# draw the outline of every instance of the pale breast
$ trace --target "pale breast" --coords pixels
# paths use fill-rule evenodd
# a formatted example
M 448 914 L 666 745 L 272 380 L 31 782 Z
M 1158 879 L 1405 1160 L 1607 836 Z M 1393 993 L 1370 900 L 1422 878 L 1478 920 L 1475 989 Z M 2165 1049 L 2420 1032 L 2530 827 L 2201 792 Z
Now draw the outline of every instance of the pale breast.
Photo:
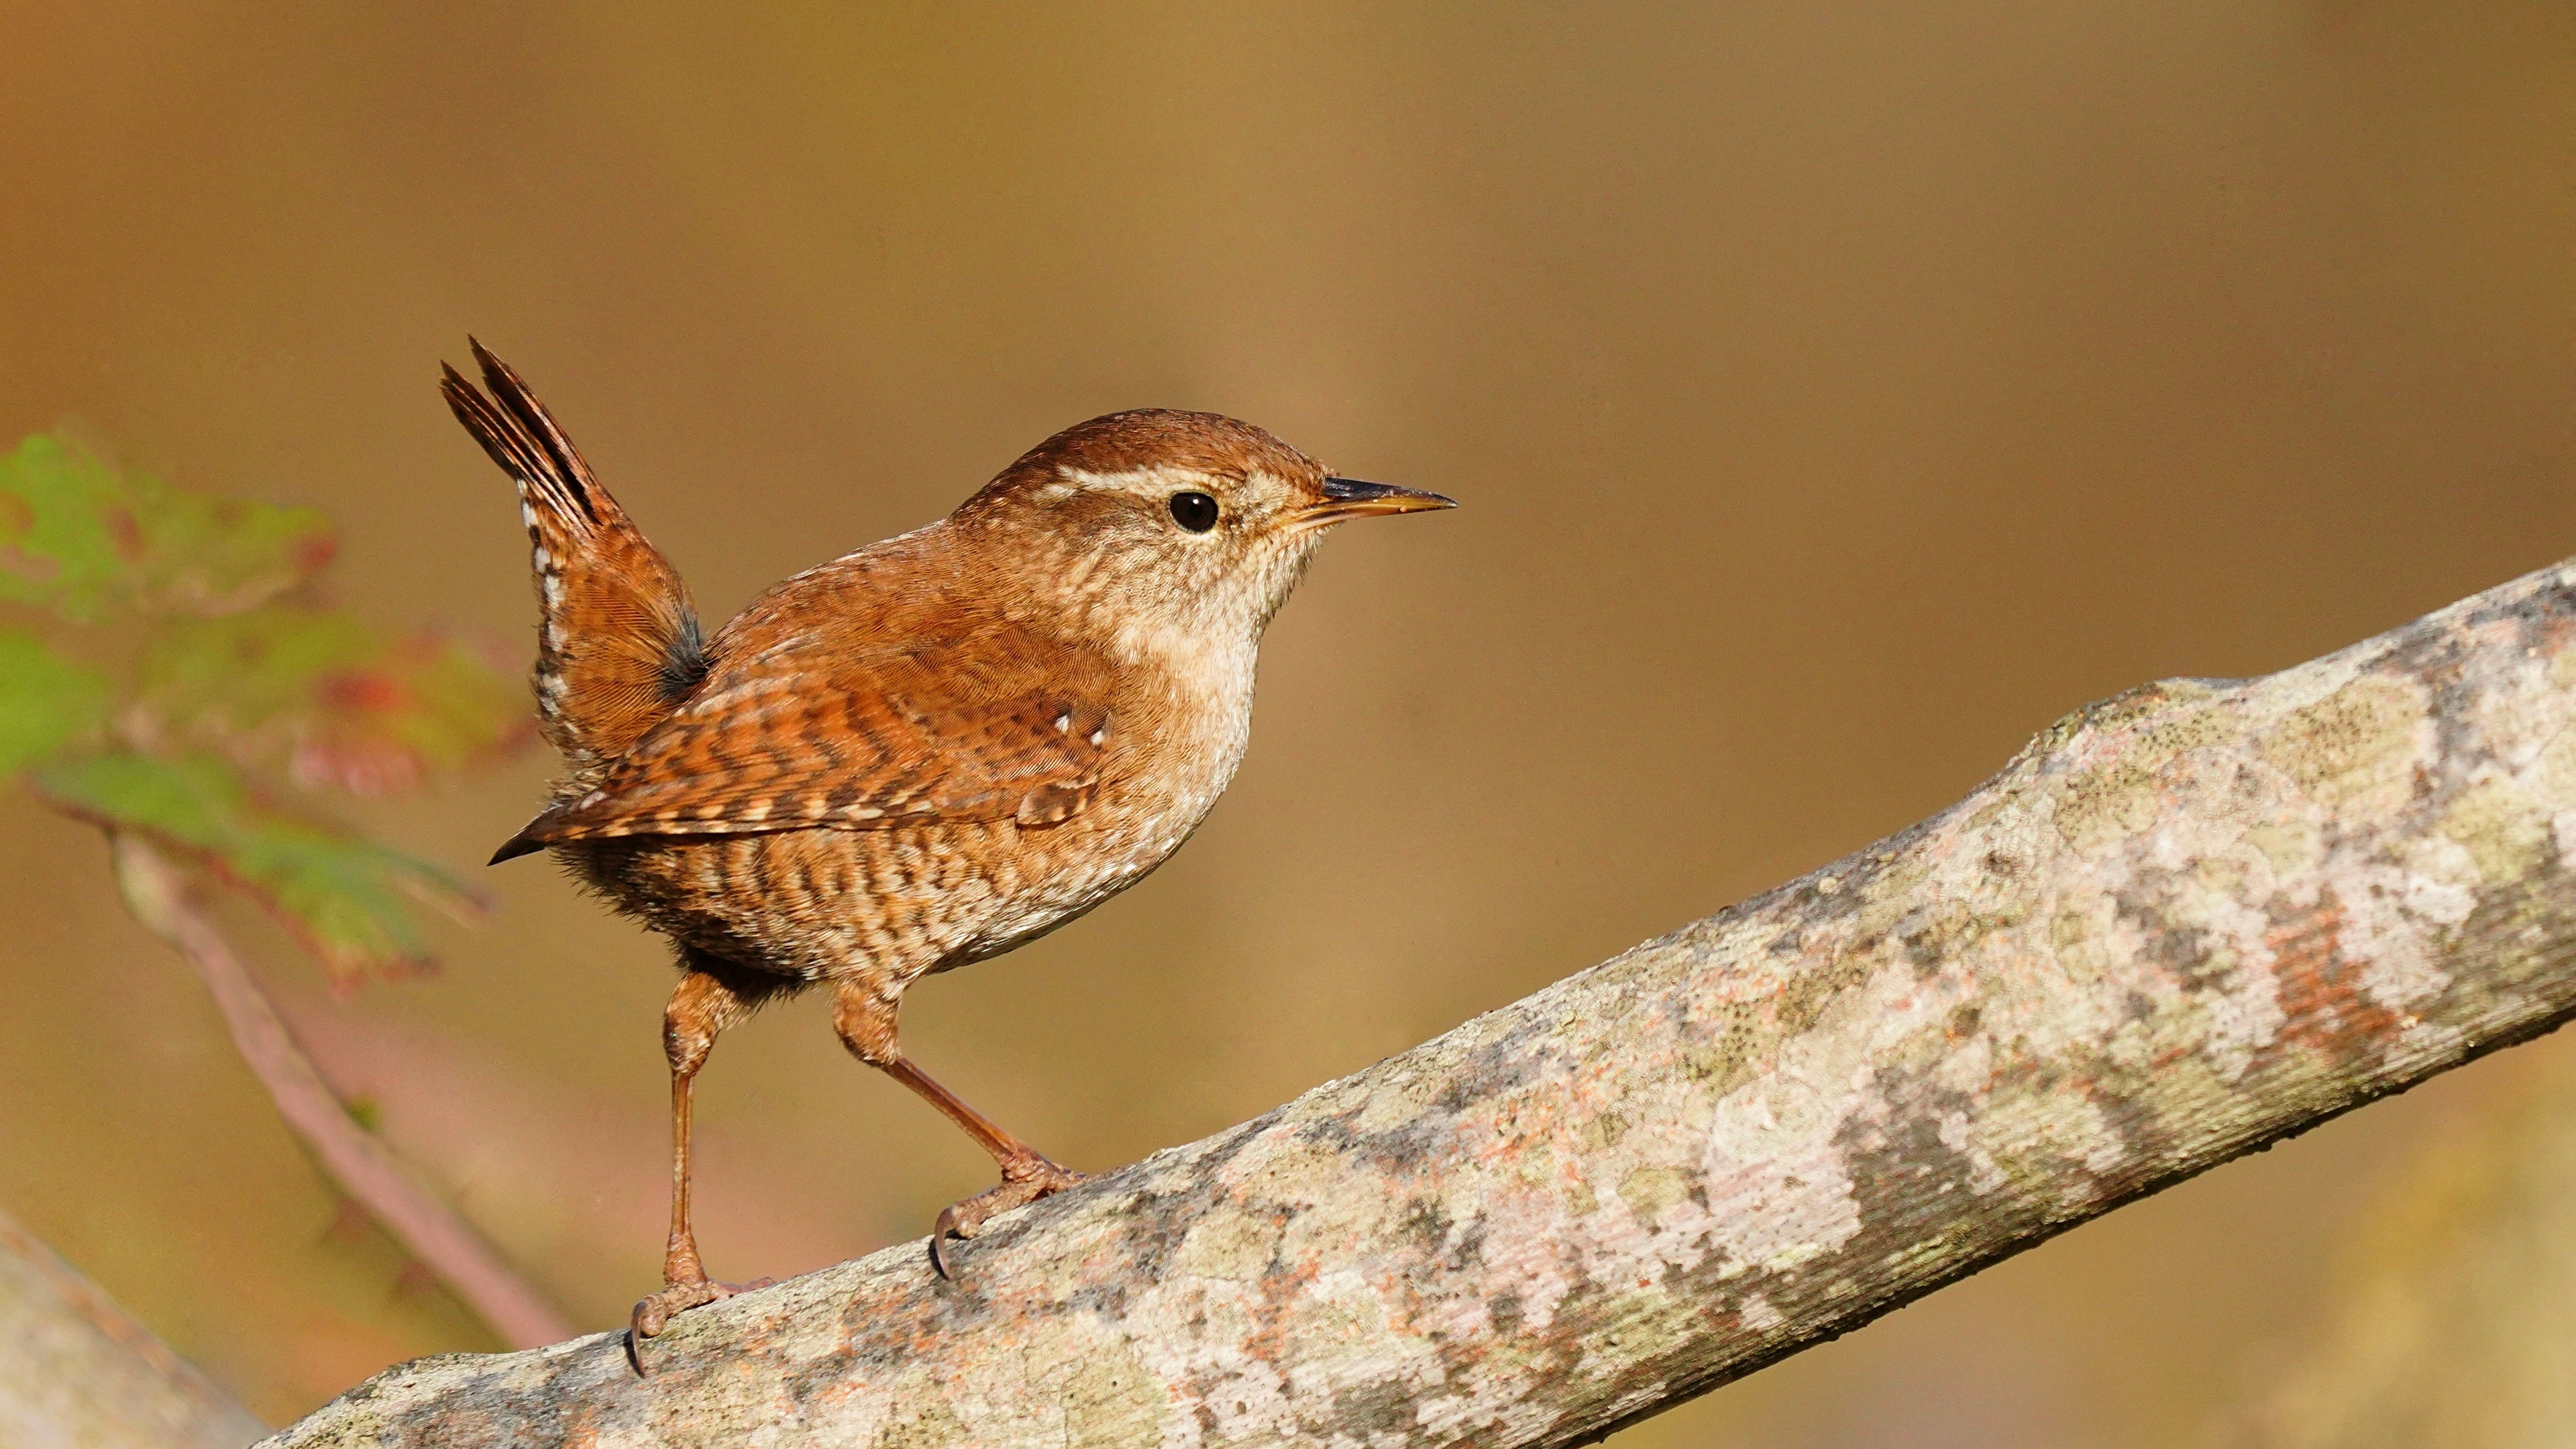
M 1010 888 L 996 892 L 990 911 L 970 940 L 935 969 L 946 969 L 999 954 L 1082 914 L 1139 881 L 1172 855 L 1200 825 L 1230 782 L 1248 745 L 1250 698 L 1248 666 L 1240 686 L 1217 697 L 1172 702 L 1129 700 L 1127 709 L 1111 716 L 1108 767 L 1101 787 L 1084 813 L 1060 825 L 1017 830 Z

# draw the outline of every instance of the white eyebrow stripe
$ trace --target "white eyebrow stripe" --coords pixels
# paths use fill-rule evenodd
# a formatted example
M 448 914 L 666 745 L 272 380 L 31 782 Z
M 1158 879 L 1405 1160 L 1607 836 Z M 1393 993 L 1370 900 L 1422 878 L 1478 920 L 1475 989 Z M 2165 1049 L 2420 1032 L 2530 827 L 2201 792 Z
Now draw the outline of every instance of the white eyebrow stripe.
M 1127 492 L 1202 486 L 1210 482 L 1209 476 L 1202 471 L 1168 464 L 1105 474 L 1061 464 L 1057 472 L 1069 489 L 1099 489 Z

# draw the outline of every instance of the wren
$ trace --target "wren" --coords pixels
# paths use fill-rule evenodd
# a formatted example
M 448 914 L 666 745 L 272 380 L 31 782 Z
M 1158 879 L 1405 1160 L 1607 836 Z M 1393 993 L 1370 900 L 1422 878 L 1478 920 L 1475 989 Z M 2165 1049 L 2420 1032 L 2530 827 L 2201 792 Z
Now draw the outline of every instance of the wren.
M 1027 452 L 942 520 L 827 562 L 776 585 L 706 638 L 680 575 L 636 528 L 522 381 L 479 343 L 471 344 L 489 395 L 447 367 L 442 392 L 460 420 L 517 485 L 541 607 L 533 685 L 541 731 L 569 766 L 551 804 L 496 853 L 494 863 L 546 849 L 607 903 L 673 940 L 682 974 L 663 1022 L 672 1082 L 673 1184 L 663 1286 L 633 1310 L 633 1344 L 657 1334 L 674 1313 L 741 1291 L 707 1277 L 689 1216 L 691 1084 L 719 1035 L 771 999 L 828 986 L 837 1034 L 852 1054 L 930 1101 L 995 1158 L 1000 1184 L 939 1213 L 928 1250 L 938 1273 L 989 1218 L 1080 1181 L 939 1085 L 902 1054 L 896 1026 L 904 990 L 920 977 L 998 955 L 1070 921 L 1145 877 L 1190 836 L 1231 780 L 1248 742 L 1257 644 L 1329 528 L 1346 520 L 1455 506 L 1434 493 L 1341 477 L 1256 426 L 1213 414 L 1163 410 L 1118 412 L 1070 427 Z

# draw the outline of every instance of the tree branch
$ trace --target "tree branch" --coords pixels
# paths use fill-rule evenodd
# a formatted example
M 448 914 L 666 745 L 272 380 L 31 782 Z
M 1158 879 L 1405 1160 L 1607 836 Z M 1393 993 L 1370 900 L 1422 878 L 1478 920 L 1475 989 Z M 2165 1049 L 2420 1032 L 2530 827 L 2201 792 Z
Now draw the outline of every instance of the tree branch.
M 129 832 L 111 832 L 117 877 L 131 914 L 188 959 L 213 995 L 242 1058 L 271 1094 L 284 1121 L 313 1151 L 327 1174 L 508 1343 L 527 1348 L 562 1340 L 572 1332 L 569 1323 L 463 1220 L 419 1184 L 384 1143 L 358 1125 L 294 1040 L 272 1003 L 214 926 L 190 902 L 179 874 L 147 841 Z
M 960 1282 L 935 1279 L 917 1242 L 683 1316 L 648 1348 L 655 1374 L 639 1382 L 610 1334 L 521 1355 L 430 1358 L 386 1372 L 272 1441 L 275 1445 L 736 1444 L 1566 1445 L 1581 1442 L 1842 1332 L 2113 1207 L 2562 1022 L 2576 1007 L 2576 730 L 2576 568 L 2536 574 L 2328 658 L 2252 682 L 2165 681 L 2063 720 L 1961 804 L 1844 861 L 1607 962 L 1248 1123 L 1002 1219 L 963 1252 Z
M 238 1449 L 267 1430 L 228 1394 L 125 1313 L 96 1286 L 13 1221 L 0 1215 L 0 1344 L 0 1443 L 12 1445 L 159 1445 L 174 1449 Z

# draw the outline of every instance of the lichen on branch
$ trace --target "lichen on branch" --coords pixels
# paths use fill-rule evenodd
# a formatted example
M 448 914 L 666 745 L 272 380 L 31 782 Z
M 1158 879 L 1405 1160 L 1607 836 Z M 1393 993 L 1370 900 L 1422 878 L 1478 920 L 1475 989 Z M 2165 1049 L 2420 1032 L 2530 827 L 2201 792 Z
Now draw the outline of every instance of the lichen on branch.
M 651 1345 L 655 1374 L 638 1381 L 610 1334 L 519 1355 L 434 1358 L 388 1371 L 272 1441 L 277 1444 L 924 1445 L 1556 1445 L 1580 1442 L 1829 1337 L 2118 1205 L 2561 1022 L 2576 1008 L 2576 901 L 2565 854 L 2576 842 L 2576 568 L 2540 572 L 2327 658 L 2251 682 L 2165 681 L 2063 720 L 1958 806 L 1832 866 L 1618 957 L 1254 1120 L 998 1221 L 943 1283 L 913 1243 L 684 1316 Z

